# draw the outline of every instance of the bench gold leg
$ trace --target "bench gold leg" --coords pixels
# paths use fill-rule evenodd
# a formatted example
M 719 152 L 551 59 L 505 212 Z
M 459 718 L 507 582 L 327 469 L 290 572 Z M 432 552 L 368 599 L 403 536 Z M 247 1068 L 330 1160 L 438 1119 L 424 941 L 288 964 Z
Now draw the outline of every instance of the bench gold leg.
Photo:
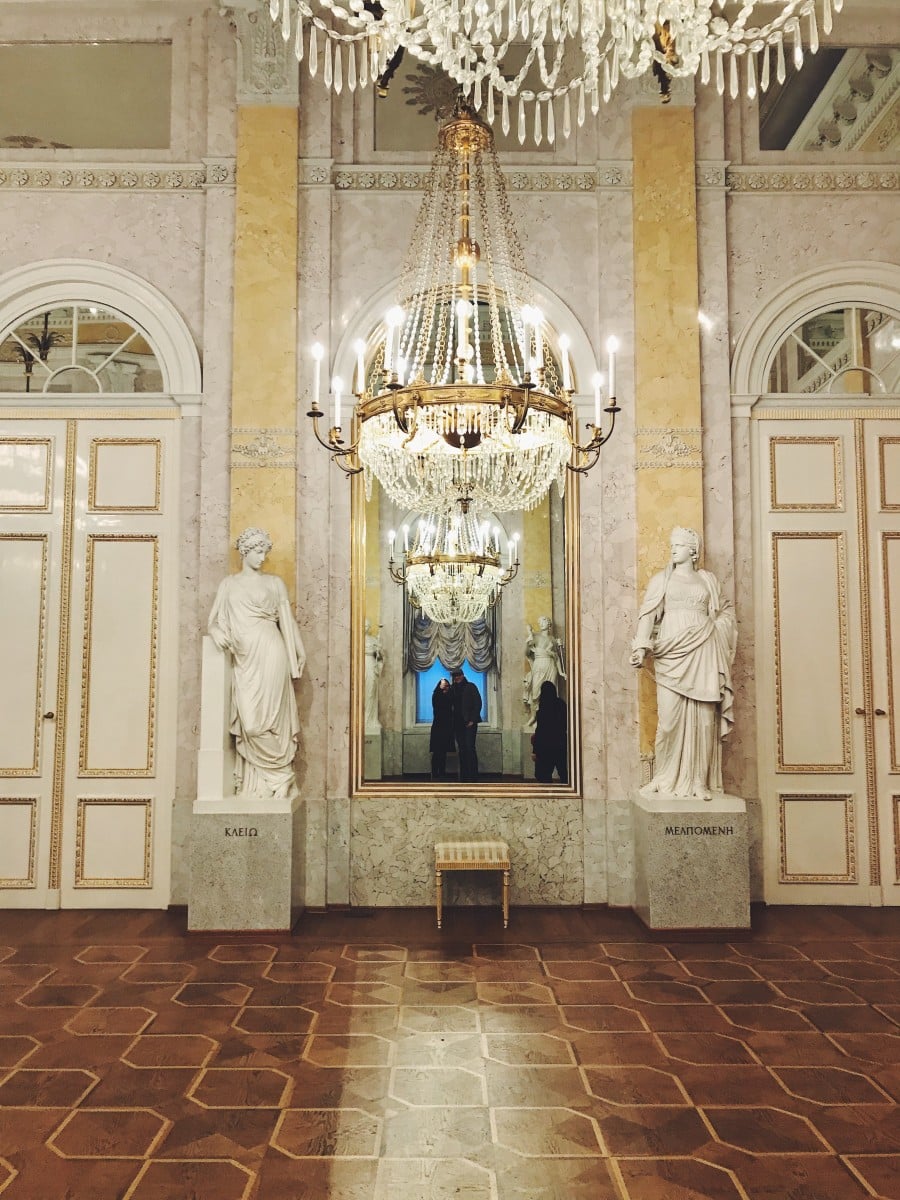
M 442 880 L 442 871 L 437 869 L 435 873 L 436 883 L 436 907 L 437 927 L 439 930 L 442 926 L 442 891 L 443 887 Z
M 503 873 L 502 894 L 503 923 L 504 929 L 508 927 L 509 911 L 509 888 L 510 872 L 506 869 Z

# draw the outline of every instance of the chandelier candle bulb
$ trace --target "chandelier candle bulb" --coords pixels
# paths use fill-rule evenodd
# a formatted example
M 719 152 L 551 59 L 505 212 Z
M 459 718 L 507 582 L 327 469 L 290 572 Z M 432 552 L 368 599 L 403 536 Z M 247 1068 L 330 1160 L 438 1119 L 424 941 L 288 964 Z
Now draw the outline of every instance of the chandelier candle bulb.
M 543 312 L 539 309 L 535 309 L 534 314 L 535 326 L 534 324 L 535 340 L 535 356 L 537 363 L 538 370 L 542 370 L 544 366 L 544 354 L 542 330 L 541 327 L 543 323 Z
M 325 353 L 324 348 L 321 343 L 317 342 L 311 346 L 311 351 L 314 363 L 313 404 L 314 408 L 318 406 L 321 388 L 321 365 Z
M 337 429 L 341 427 L 341 407 L 343 388 L 343 381 L 339 376 L 334 376 L 332 382 L 332 391 L 334 398 L 334 425 Z
M 365 391 L 365 366 L 364 362 L 365 342 L 361 339 L 357 339 L 354 343 L 354 349 L 356 353 L 356 387 L 355 392 L 358 396 L 362 396 Z
M 619 344 L 618 340 L 615 336 L 611 336 L 607 341 L 606 346 L 608 353 L 608 391 L 611 404 L 616 399 L 616 354 Z
M 402 527 L 404 546 L 404 552 L 408 554 L 409 548 L 409 525 L 403 525 Z
M 573 389 L 570 358 L 569 356 L 570 338 L 564 334 L 559 337 L 559 344 L 562 360 L 563 386 L 563 390 L 571 393 Z
M 592 379 L 594 390 L 594 423 L 595 431 L 599 430 L 601 422 L 601 402 L 602 396 L 601 391 L 603 380 L 603 375 L 598 372 L 593 375 Z

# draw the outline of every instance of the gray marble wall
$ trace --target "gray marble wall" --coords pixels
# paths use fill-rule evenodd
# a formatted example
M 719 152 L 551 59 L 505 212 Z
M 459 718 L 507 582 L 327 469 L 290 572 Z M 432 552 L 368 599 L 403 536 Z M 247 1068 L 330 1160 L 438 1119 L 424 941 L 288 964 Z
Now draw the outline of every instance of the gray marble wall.
M 631 104 L 652 101 L 644 85 L 628 90 L 551 153 L 524 149 L 505 156 L 513 207 L 530 272 L 546 294 L 561 298 L 598 355 L 610 331 L 620 337 L 620 420 L 615 439 L 581 489 L 582 600 L 580 637 L 583 798 L 492 797 L 485 799 L 349 798 L 350 505 L 347 481 L 314 443 L 304 414 L 310 343 L 317 338 L 334 350 L 397 278 L 420 199 L 420 177 L 430 154 L 380 150 L 374 145 L 372 91 L 334 98 L 302 72 L 300 160 L 298 487 L 298 617 L 309 658 L 297 695 L 305 734 L 297 767 L 306 811 L 306 903 L 417 904 L 433 900 L 429 855 L 435 832 L 448 826 L 507 835 L 516 855 L 513 903 L 630 903 L 633 897 L 633 840 L 628 799 L 639 782 L 635 677 L 627 662 L 636 605 L 632 347 Z M 173 902 L 187 900 L 187 816 L 193 799 L 199 690 L 199 638 L 216 586 L 228 567 L 229 410 L 234 186 L 168 186 L 166 169 L 189 161 L 208 174 L 232 171 L 235 148 L 235 43 L 228 17 L 202 0 L 178 8 L 79 4 L 55 15 L 52 40 L 158 38 L 173 40 L 173 143 L 170 151 L 110 156 L 114 166 L 136 159 L 158 166 L 162 184 L 134 189 L 121 181 L 45 191 L 33 170 L 23 185 L 10 172 L 33 164 L 25 151 L 0 151 L 0 224 L 5 270 L 46 258 L 88 258 L 116 264 L 143 276 L 176 306 L 196 340 L 204 365 L 202 414 L 185 420 L 183 440 L 179 727 L 173 853 Z M 791 165 L 758 152 L 753 108 L 706 91 L 697 97 L 697 139 L 701 309 L 709 319 L 701 338 L 708 564 L 736 595 L 741 638 L 737 665 L 737 727 L 724 757 L 727 786 L 748 800 L 753 830 L 757 803 L 749 450 L 747 423 L 731 422 L 729 368 L 734 341 L 761 306 L 810 266 L 896 257 L 900 234 L 896 176 Z M 50 38 L 41 5 L 5 4 L 4 36 L 13 41 Z M 884 16 L 854 27 L 853 42 L 891 40 Z M 55 168 L 91 155 L 43 151 Z

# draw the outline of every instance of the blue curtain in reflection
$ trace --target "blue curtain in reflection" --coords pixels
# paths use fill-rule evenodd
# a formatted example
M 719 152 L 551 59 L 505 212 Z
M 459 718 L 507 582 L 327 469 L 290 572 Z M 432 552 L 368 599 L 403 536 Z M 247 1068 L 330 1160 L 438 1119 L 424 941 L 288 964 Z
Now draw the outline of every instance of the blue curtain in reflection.
M 489 611 L 487 616 L 469 624 L 444 625 L 431 620 L 407 602 L 404 608 L 404 672 L 419 672 L 429 669 L 436 660 L 450 673 L 468 661 L 478 671 L 499 670 L 498 619 L 497 605 Z

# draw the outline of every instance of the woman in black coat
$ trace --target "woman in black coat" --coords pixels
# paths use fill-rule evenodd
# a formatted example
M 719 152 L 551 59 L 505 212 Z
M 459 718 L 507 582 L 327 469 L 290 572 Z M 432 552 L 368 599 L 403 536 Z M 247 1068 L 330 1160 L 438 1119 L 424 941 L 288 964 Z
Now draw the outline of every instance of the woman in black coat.
M 541 684 L 536 720 L 536 727 L 532 739 L 535 763 L 535 779 L 540 782 L 551 782 L 555 768 L 561 783 L 567 783 L 567 704 L 557 694 L 555 685 L 549 680 Z
M 455 748 L 453 725 L 453 708 L 451 687 L 448 680 L 441 678 L 432 694 L 433 718 L 430 735 L 431 773 L 432 780 L 446 778 L 446 755 Z

